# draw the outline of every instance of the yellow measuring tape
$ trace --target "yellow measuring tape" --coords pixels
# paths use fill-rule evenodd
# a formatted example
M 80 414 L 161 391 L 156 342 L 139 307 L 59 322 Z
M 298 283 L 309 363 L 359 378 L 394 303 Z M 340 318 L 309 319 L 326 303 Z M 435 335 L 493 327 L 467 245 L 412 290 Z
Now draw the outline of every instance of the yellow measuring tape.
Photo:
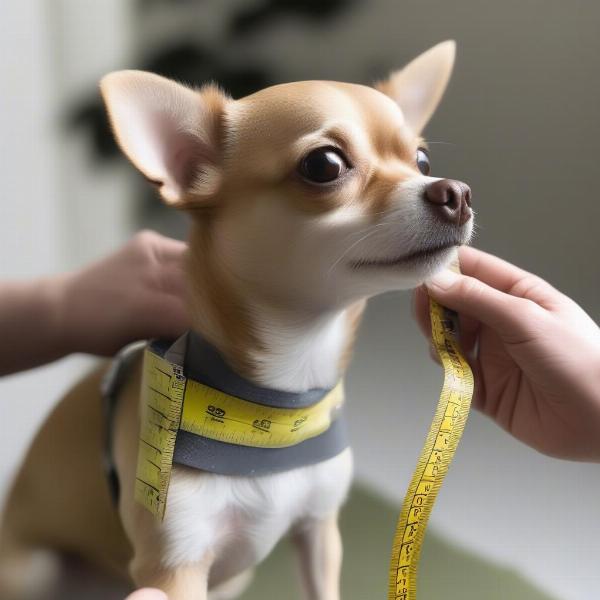
M 319 435 L 328 429 L 332 421 L 332 415 L 343 404 L 343 390 L 341 382 L 319 402 L 309 407 L 294 409 L 276 408 L 257 404 L 226 394 L 189 379 L 182 416 L 181 429 L 202 436 L 224 442 L 240 445 L 265 448 L 279 448 L 292 446 Z
M 430 313 L 433 342 L 444 369 L 444 381 L 438 405 L 423 448 L 404 499 L 394 538 L 389 579 L 388 600 L 415 600 L 417 588 L 417 567 L 427 524 L 435 500 L 463 432 L 470 407 L 474 384 L 472 372 L 459 347 L 456 337 L 458 330 L 455 314 L 430 298 Z
M 164 517 L 176 437 L 179 426 L 186 384 L 186 380 L 181 367 L 163 359 L 147 348 L 144 353 L 144 361 L 142 383 L 141 423 L 134 495 L 136 500 L 144 506 L 153 514 L 161 519 Z
M 290 446 L 320 434 L 330 426 L 333 413 L 343 404 L 343 391 L 341 383 L 318 403 L 310 407 L 299 409 L 280 409 L 263 406 L 234 397 L 186 378 L 181 367 L 146 349 L 144 357 L 141 426 L 136 479 L 135 498 L 159 519 L 164 517 L 177 431 L 181 429 L 216 440 L 243 445 L 270 448 Z M 438 492 L 463 432 L 473 392 L 473 376 L 466 359 L 462 356 L 456 337 L 457 328 L 453 313 L 430 299 L 430 311 L 433 341 L 444 368 L 444 382 L 438 406 L 423 449 L 405 497 L 395 534 L 390 571 L 388 600 L 416 600 L 417 567 L 427 522 Z
M 294 409 L 278 408 L 260 405 L 222 392 L 185 377 L 181 367 L 162 358 L 147 348 L 145 352 L 142 385 L 142 403 L 141 426 L 136 477 L 135 499 L 161 520 L 164 516 L 177 432 L 179 429 L 218 441 L 247 446 L 266 448 L 279 448 L 292 446 L 319 435 L 328 429 L 336 412 L 343 404 L 344 394 L 341 382 L 321 400 L 312 406 Z

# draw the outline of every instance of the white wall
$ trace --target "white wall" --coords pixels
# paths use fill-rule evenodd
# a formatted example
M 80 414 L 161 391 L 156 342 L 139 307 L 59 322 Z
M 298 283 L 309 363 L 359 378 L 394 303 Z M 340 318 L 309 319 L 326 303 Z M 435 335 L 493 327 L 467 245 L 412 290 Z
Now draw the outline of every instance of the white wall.
M 64 0 L 50 3 L 43 0 L 32 0 L 25 2 L 0 2 L 0 74 L 3 82 L 0 97 L 0 179 L 2 186 L 0 205 L 0 278 L 27 278 L 75 267 L 109 250 L 125 239 L 131 227 L 130 206 L 127 202 L 128 179 L 125 172 L 95 170 L 89 159 L 89 146 L 82 135 L 65 135 L 62 128 L 67 106 L 104 73 L 121 65 L 128 48 L 127 23 L 128 5 L 117 0 L 90 1 Z M 83 357 L 72 357 L 46 367 L 0 380 L 0 421 L 3 459 L 0 463 L 0 484 L 3 489 L 17 461 L 42 418 L 72 381 L 78 377 L 90 360 Z
M 40 2 L 4 3 L 0 6 L 0 21 L 2 29 L 0 40 L 2 89 L 0 117 L 2 162 L 0 162 L 2 186 L 0 233 L 2 276 L 28 276 L 56 270 L 61 254 L 61 234 L 62 230 L 58 175 L 57 145 L 54 133 L 53 112 L 56 106 L 52 74 L 54 65 L 49 51 L 49 34 Z

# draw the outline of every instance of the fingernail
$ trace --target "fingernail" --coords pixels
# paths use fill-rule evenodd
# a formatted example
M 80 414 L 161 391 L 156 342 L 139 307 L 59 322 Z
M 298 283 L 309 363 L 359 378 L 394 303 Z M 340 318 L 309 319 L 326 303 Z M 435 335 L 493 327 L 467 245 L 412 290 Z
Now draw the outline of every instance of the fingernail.
M 426 287 L 430 289 L 437 289 L 446 290 L 459 280 L 460 276 L 456 273 L 452 271 L 447 269 L 443 269 L 437 273 L 431 278 L 425 282 Z

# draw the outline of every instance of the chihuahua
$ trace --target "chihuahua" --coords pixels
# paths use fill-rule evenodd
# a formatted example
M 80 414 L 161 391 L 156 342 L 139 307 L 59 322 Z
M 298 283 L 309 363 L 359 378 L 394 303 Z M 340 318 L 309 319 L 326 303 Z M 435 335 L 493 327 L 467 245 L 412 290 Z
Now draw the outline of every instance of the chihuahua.
M 276 85 L 235 101 L 213 84 L 195 90 L 147 72 L 123 71 L 107 74 L 100 86 L 117 142 L 133 164 L 157 187 L 166 205 L 188 212 L 191 222 L 186 270 L 192 330 L 214 349 L 235 375 L 257 387 L 290 395 L 333 388 L 344 374 L 367 298 L 387 291 L 414 288 L 449 263 L 458 246 L 469 242 L 473 225 L 470 188 L 462 182 L 431 176 L 428 150 L 421 134 L 445 91 L 454 62 L 455 44 L 450 41 L 437 45 L 374 87 L 328 81 L 307 81 Z M 260 454 L 255 462 L 260 474 L 225 474 L 174 463 L 163 522 L 157 519 L 133 498 L 139 430 L 141 361 L 136 358 L 120 391 L 113 424 L 112 453 L 121 491 L 117 505 L 110 497 L 101 459 L 106 424 L 98 394 L 104 366 L 79 383 L 56 408 L 35 439 L 7 501 L 0 542 L 0 597 L 21 597 L 46 584 L 26 571 L 45 563 L 35 551 L 47 547 L 75 553 L 128 575 L 137 587 L 158 587 L 173 600 L 227 599 L 239 596 L 253 569 L 288 531 L 298 551 L 305 594 L 309 600 L 339 600 L 342 547 L 336 519 L 351 482 L 352 458 L 347 444 L 332 456 L 274 472 L 260 472 Z

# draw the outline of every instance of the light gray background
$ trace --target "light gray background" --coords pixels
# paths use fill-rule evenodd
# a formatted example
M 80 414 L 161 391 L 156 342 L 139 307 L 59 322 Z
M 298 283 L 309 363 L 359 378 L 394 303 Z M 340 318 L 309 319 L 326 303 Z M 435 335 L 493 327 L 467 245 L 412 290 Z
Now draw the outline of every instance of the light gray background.
M 437 41 L 455 37 L 459 50 L 457 68 L 444 103 L 426 132 L 433 144 L 434 174 L 465 179 L 474 190 L 478 229 L 475 245 L 500 255 L 543 276 L 580 303 L 598 321 L 600 317 L 599 241 L 600 85 L 600 2 L 573 0 L 487 0 L 425 1 L 369 0 L 333 26 L 311 31 L 294 21 L 278 21 L 271 32 L 226 49 L 231 58 L 242 52 L 276 67 L 282 79 L 323 78 L 362 81 L 402 64 Z M 27 3 L 3 3 L 0 9 L 0 63 L 2 82 L 0 121 L 2 198 L 0 202 L 0 256 L 2 277 L 29 277 L 73 267 L 116 246 L 136 226 L 132 211 L 130 176 L 126 169 L 96 170 L 89 160 L 84 136 L 65 138 L 57 126 L 67 100 L 74 98 L 108 70 L 129 66 L 130 49 L 190 27 L 206 40 L 218 35 L 223 23 L 220 10 L 236 2 L 202 2 L 179 20 L 169 10 L 155 22 L 136 23 L 126 1 L 61 0 L 54 3 L 33 0 Z M 516 442 L 478 414 L 473 414 L 432 518 L 432 527 L 455 543 L 514 568 L 562 600 L 600 598 L 600 467 L 548 459 Z M 349 375 L 348 396 L 358 475 L 388 497 L 398 500 L 402 496 L 427 429 L 440 384 L 440 371 L 429 361 L 425 345 L 411 318 L 408 294 L 381 297 L 371 302 Z M 64 388 L 80 373 L 87 360 L 76 357 L 45 368 L 0 380 L 1 478 L 7 482 L 31 432 Z

